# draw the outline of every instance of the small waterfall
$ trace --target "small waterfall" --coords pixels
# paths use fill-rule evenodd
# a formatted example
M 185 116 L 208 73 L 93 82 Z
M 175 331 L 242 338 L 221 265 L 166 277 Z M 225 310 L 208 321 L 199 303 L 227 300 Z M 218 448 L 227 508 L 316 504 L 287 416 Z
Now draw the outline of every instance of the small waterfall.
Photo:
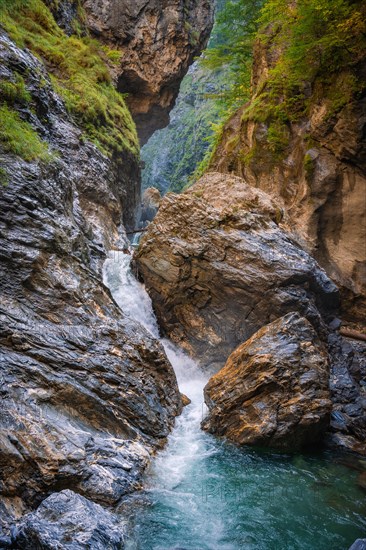
M 317 456 L 287 455 L 237 448 L 200 431 L 200 422 L 205 412 L 202 392 L 207 379 L 195 362 L 168 340 L 160 339 L 176 373 L 179 387 L 192 401 L 178 418 L 164 450 L 157 455 L 146 478 L 143 503 L 137 496 L 132 510 L 131 535 L 126 543 L 127 550 L 295 550 L 345 550 L 357 537 L 362 538 L 366 531 L 366 507 L 364 495 L 356 483 L 357 473 L 346 468 L 324 453 Z M 143 285 L 136 280 L 130 268 L 131 255 L 112 251 L 104 266 L 104 280 L 123 312 L 143 325 L 154 337 L 159 338 L 159 330 L 150 299 Z

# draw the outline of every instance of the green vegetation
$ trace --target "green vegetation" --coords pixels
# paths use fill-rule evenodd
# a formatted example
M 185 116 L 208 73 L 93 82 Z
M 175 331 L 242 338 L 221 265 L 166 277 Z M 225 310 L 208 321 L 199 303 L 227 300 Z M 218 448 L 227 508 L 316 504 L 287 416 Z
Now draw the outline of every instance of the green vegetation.
M 234 109 L 245 104 L 249 96 L 250 73 L 249 66 L 252 44 L 256 42 L 258 50 L 265 48 L 267 59 L 271 59 L 272 67 L 262 81 L 255 83 L 255 88 L 251 90 L 251 100 L 243 113 L 243 119 L 266 123 L 268 127 L 267 141 L 273 162 L 281 160 L 289 143 L 290 133 L 290 124 L 308 115 L 313 105 L 319 100 L 326 106 L 326 118 L 330 118 L 362 92 L 365 86 L 363 79 L 357 77 L 358 68 L 365 56 L 366 46 L 366 3 L 362 0 L 298 0 L 292 3 L 285 0 L 265 0 L 260 11 L 260 1 L 232 0 L 227 2 L 226 8 L 217 19 L 217 32 L 221 41 L 206 54 L 204 63 L 212 68 L 225 64 L 230 67 L 230 90 L 225 92 L 225 99 L 228 106 L 227 120 L 231 115 Z M 221 137 L 225 119 L 211 138 L 211 146 L 203 161 L 194 174 L 195 179 L 208 168 L 213 154 Z M 244 164 L 251 162 L 258 153 L 255 148 L 245 155 Z M 311 173 L 312 163 L 306 160 L 307 172 Z
M 214 99 L 212 92 L 219 89 L 224 79 L 224 74 L 218 71 L 215 74 L 215 80 L 212 84 L 212 71 L 195 64 L 183 81 L 181 86 L 180 93 L 175 107 L 171 114 L 171 122 L 168 127 L 156 133 L 142 149 L 142 158 L 145 162 L 146 167 L 143 173 L 143 184 L 145 188 L 152 185 L 157 187 L 164 193 L 167 189 L 178 192 L 187 184 L 192 173 L 197 165 L 202 159 L 209 145 L 207 137 L 214 132 L 213 121 L 220 117 L 220 107 Z
M 6 170 L 4 168 L 0 167 L 0 186 L 7 186 L 8 184 L 8 174 Z
M 209 47 L 204 54 L 201 61 L 202 65 L 214 71 L 225 68 L 225 85 L 216 96 L 216 100 L 225 108 L 227 117 L 250 98 L 250 85 L 252 58 L 253 42 L 258 25 L 257 20 L 264 0 L 227 0 L 220 3 L 211 41 Z
M 364 1 L 338 0 L 299 0 L 295 3 L 290 3 L 283 0 L 268 0 L 264 6 L 260 19 L 261 29 L 257 37 L 269 48 L 269 55 L 277 56 L 277 61 L 271 70 L 263 90 L 259 95 L 261 100 L 253 110 L 250 116 L 269 117 L 284 121 L 295 121 L 308 113 L 309 109 L 318 96 L 326 99 L 328 103 L 328 116 L 332 115 L 349 102 L 354 94 L 361 90 L 363 84 L 353 75 L 353 70 L 364 56 L 366 44 L 366 7 Z M 309 84 L 312 88 L 309 94 Z
M 8 80 L 0 80 L 0 93 L 1 101 L 5 102 L 9 104 L 20 103 L 29 103 L 31 100 L 31 95 L 26 88 L 25 82 L 22 76 L 16 73 L 15 78 L 15 82 Z
M 88 36 L 67 36 L 57 25 L 50 11 L 41 0 L 0 0 L 0 13 L 2 24 L 13 40 L 21 47 L 27 47 L 45 63 L 52 76 L 53 85 L 59 94 L 64 98 L 67 109 L 85 131 L 86 137 L 92 141 L 107 155 L 126 150 L 138 155 L 138 142 L 135 127 L 122 95 L 117 92 L 112 83 L 109 66 L 119 62 L 120 53 L 103 46 Z
M 49 152 L 47 144 L 41 140 L 37 133 L 28 122 L 23 121 L 15 110 L 4 104 L 0 108 L 0 118 L 1 122 L 0 129 L 0 142 L 3 149 L 7 152 L 21 156 L 25 160 L 29 161 L 37 159 L 47 161 L 51 160 L 52 156 Z

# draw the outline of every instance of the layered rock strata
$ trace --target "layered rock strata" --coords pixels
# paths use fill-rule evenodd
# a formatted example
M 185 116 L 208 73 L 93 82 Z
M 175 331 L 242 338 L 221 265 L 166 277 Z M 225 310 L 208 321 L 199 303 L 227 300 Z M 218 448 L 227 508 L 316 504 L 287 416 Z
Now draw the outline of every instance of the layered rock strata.
M 169 121 L 169 113 L 173 106 L 179 90 L 180 83 L 194 58 L 199 55 L 207 43 L 213 23 L 214 2 L 210 0 L 199 1 L 195 0 L 150 0 L 126 1 L 122 3 L 117 0 L 84 0 L 83 4 L 86 14 L 86 24 L 93 34 L 103 41 L 120 50 L 122 54 L 120 65 L 115 68 L 115 74 L 119 91 L 128 94 L 127 100 L 137 126 L 141 144 L 145 143 L 154 131 L 167 125 Z
M 210 379 L 204 390 L 205 400 L 209 410 L 208 417 L 201 423 L 204 429 L 216 435 L 223 436 L 240 445 L 248 445 L 267 446 L 283 450 L 296 451 L 308 445 L 314 445 L 321 439 L 329 425 L 331 406 L 329 386 L 329 361 L 327 352 L 310 323 L 305 319 L 294 313 L 290 313 L 285 316 L 262 328 L 230 355 L 223 369 Z
M 60 97 L 54 92 L 44 65 L 27 51 L 20 50 L 2 33 L 0 44 L 2 76 L 13 81 L 21 73 L 31 98 L 29 106 L 21 110 L 21 117 L 30 122 L 48 145 L 51 156 L 46 162 L 27 162 L 12 154 L 0 152 L 2 167 L 6 170 L 8 185 L 0 189 L 0 246 L 1 268 L 0 323 L 0 392 L 0 532 L 7 533 L 10 525 L 27 511 L 34 510 L 47 495 L 65 489 L 72 489 L 94 502 L 114 506 L 127 493 L 137 488 L 152 450 L 163 444 L 181 408 L 181 399 L 174 372 L 160 344 L 142 327 L 124 316 L 102 282 L 102 266 L 109 248 L 122 245 L 125 238 L 122 223 L 133 212 L 134 190 L 138 187 L 139 161 L 137 157 L 122 154 L 123 172 L 117 159 L 108 159 L 86 140 L 70 118 Z

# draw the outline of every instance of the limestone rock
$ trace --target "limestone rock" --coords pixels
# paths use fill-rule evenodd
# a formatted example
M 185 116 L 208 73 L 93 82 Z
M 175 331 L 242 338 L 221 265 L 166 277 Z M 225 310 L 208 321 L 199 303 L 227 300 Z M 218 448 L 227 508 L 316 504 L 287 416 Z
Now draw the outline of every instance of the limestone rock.
M 296 313 L 290 313 L 261 329 L 231 354 L 224 368 L 210 379 L 204 390 L 205 401 L 209 409 L 208 417 L 202 423 L 203 428 L 211 433 L 225 437 L 240 445 L 248 445 L 268 446 L 283 450 L 297 450 L 307 445 L 317 443 L 328 426 L 331 404 L 328 386 L 329 366 L 327 353 L 309 322 Z
M 185 394 L 181 394 L 182 399 L 182 403 L 183 407 L 185 407 L 189 405 L 190 403 L 191 405 L 191 399 L 187 396 Z
M 169 194 L 163 199 L 158 214 L 143 237 L 136 256 L 136 264 L 151 296 L 161 325 L 165 332 L 199 360 L 201 364 L 221 368 L 232 351 L 261 327 L 291 311 L 297 311 L 310 320 L 319 332 L 323 330 L 322 314 L 326 316 L 337 306 L 338 296 L 337 289 L 312 257 L 299 246 L 281 223 L 283 213 L 276 201 L 263 192 L 251 187 L 242 179 L 235 176 L 216 173 L 209 173 L 182 195 Z
M 71 120 L 60 97 L 54 92 L 43 64 L 27 51 L 22 51 L 2 33 L 0 39 L 1 73 L 12 77 L 14 69 L 22 75 L 32 98 L 29 108 L 22 108 L 21 116 L 32 123 L 57 155 L 50 163 L 26 162 L 11 154 L 0 153 L 1 164 L 8 176 L 8 186 L 0 188 L 0 253 L 1 257 L 0 330 L 0 536 L 7 531 L 11 523 L 36 506 L 50 493 L 71 488 L 93 500 L 109 505 L 119 502 L 123 495 L 138 488 L 152 448 L 162 446 L 181 408 L 181 400 L 174 372 L 161 346 L 144 328 L 125 317 L 102 282 L 102 266 L 109 248 L 124 242 L 123 213 L 130 206 L 133 214 L 134 190 L 138 185 L 138 158 L 124 158 L 124 173 L 85 139 Z
M 160 204 L 162 198 L 159 190 L 153 187 L 150 187 L 145 190 L 142 196 L 142 200 L 140 221 L 144 223 L 145 222 L 149 222 L 153 220 L 159 208 Z
M 94 35 L 122 51 L 121 65 L 115 70 L 119 91 L 129 94 L 127 101 L 134 117 L 142 145 L 146 142 L 154 131 L 167 125 L 169 121 L 169 112 L 173 106 L 178 93 L 181 80 L 195 57 L 199 55 L 206 45 L 212 28 L 214 3 L 210 0 L 191 0 L 183 2 L 179 0 L 102 0 L 82 0 L 87 16 L 87 25 Z
M 22 519 L 15 536 L 15 547 L 31 550 L 39 548 L 43 550 L 71 550 L 81 550 L 89 547 L 95 550 L 121 550 L 124 546 L 125 535 L 123 523 L 119 522 L 117 518 L 100 506 L 77 494 L 70 490 L 65 490 L 59 493 L 55 493 L 42 502 L 36 511 L 31 513 Z
M 252 185 L 278 198 L 289 213 L 293 227 L 303 239 L 310 252 L 338 285 L 342 291 L 343 312 L 352 322 L 356 319 L 364 323 L 366 307 L 366 175 L 366 99 L 364 93 L 357 94 L 335 113 L 319 87 L 309 85 L 309 93 L 314 94 L 306 99 L 312 108 L 307 110 L 307 116 L 295 122 L 288 123 L 285 127 L 288 143 L 279 158 L 272 154 L 268 139 L 271 123 L 252 120 L 243 114 L 248 105 L 243 106 L 232 116 L 223 129 L 222 135 L 209 169 L 236 174 Z M 253 104 L 263 91 L 266 79 L 278 58 L 270 47 L 273 41 L 269 40 L 267 48 L 258 42 L 254 49 L 253 83 Z M 365 82 L 365 53 L 360 50 L 358 54 L 364 58 L 351 69 L 355 71 L 354 77 L 361 82 Z

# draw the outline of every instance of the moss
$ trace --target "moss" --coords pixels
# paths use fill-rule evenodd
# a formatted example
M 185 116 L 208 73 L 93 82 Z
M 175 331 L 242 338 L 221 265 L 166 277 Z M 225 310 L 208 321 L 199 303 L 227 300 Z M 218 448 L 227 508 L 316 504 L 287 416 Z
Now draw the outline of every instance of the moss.
M 49 151 L 47 143 L 43 142 L 36 132 L 28 122 L 21 120 L 19 114 L 7 105 L 2 105 L 0 108 L 0 143 L 5 152 L 11 153 L 19 156 L 28 161 L 37 160 L 50 161 L 53 157 Z
M 0 186 L 7 186 L 9 181 L 8 177 L 8 173 L 7 172 L 4 168 L 0 167 Z
M 315 168 L 315 164 L 314 160 L 310 154 L 306 152 L 303 162 L 306 179 L 312 179 L 314 172 Z
M 24 80 L 19 74 L 16 74 L 15 81 L 5 80 L 6 79 L 0 80 L 0 95 L 1 101 L 6 102 L 10 104 L 14 104 L 15 102 L 22 103 L 27 103 L 31 101 L 31 95 L 26 88 Z
M 283 158 L 285 152 L 289 144 L 289 138 L 290 136 L 288 127 L 279 120 L 274 120 L 276 121 L 271 122 L 268 128 L 267 139 L 269 149 L 274 156 L 275 160 L 279 160 Z
M 109 65 L 119 63 L 121 54 L 102 45 L 88 36 L 67 36 L 57 25 L 50 11 L 41 0 L 30 0 L 26 2 L 19 0 L 11 0 L 7 2 L 0 0 L 0 12 L 2 24 L 14 41 L 21 47 L 27 47 L 44 62 L 53 77 L 52 81 L 57 91 L 63 98 L 67 108 L 84 130 L 87 137 L 97 145 L 105 154 L 112 155 L 114 151 L 128 150 L 137 156 L 139 149 L 137 136 L 134 123 L 122 95 L 117 92 L 111 80 Z

